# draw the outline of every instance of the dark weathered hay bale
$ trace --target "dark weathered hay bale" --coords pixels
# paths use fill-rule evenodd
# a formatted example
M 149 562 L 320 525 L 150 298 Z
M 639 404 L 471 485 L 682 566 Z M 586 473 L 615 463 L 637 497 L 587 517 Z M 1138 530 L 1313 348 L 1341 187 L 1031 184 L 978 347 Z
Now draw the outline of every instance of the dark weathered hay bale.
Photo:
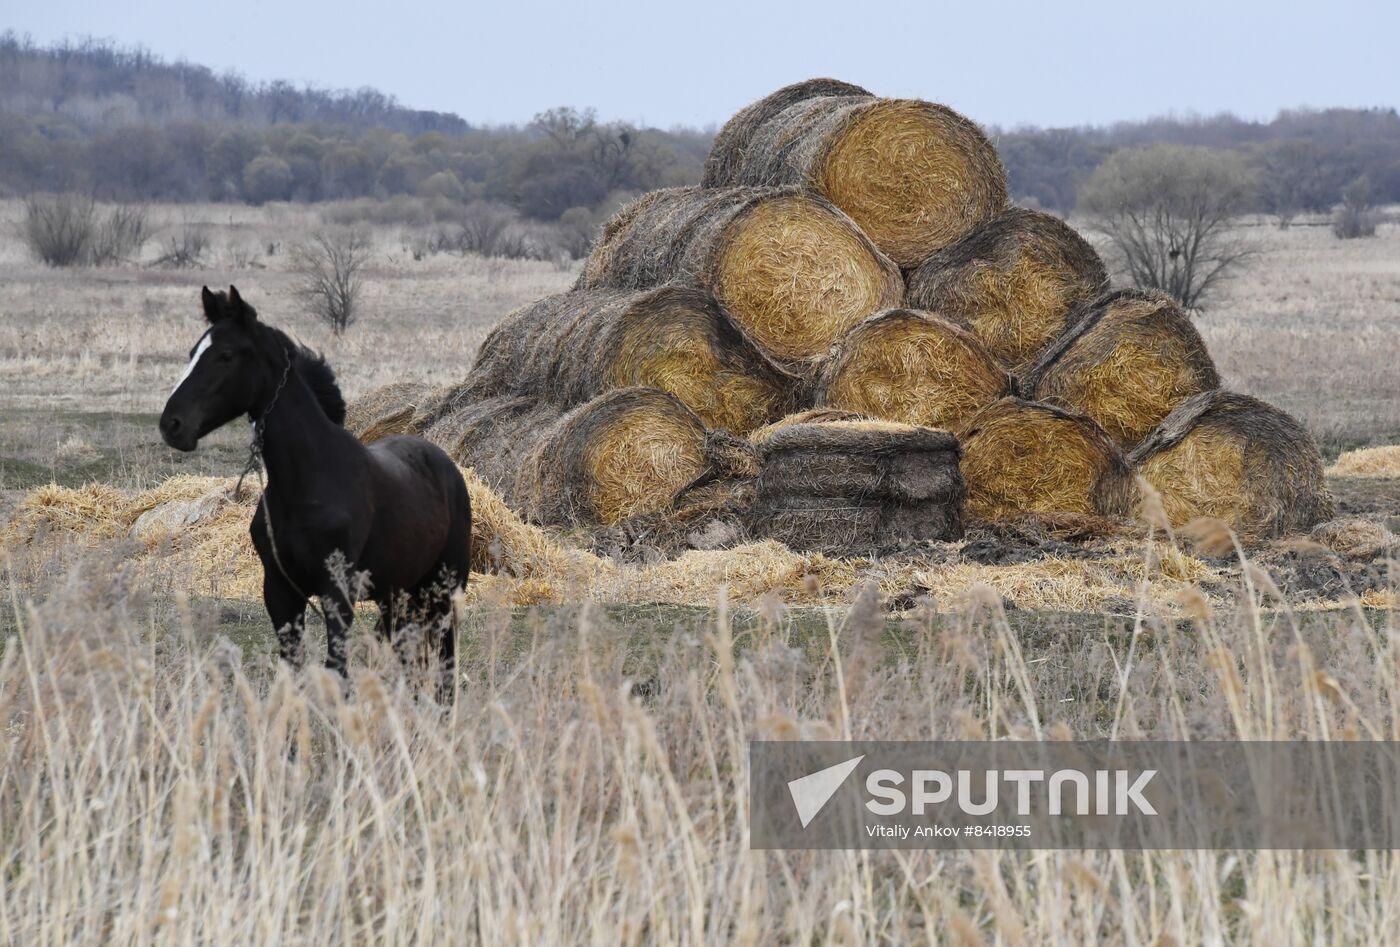
M 880 99 L 860 88 L 831 80 L 813 80 L 783 89 L 741 110 L 716 136 L 701 182 L 706 187 L 795 185 L 815 189 L 851 216 L 879 247 L 901 266 L 913 267 L 1002 209 L 1006 201 L 1005 172 L 993 146 L 974 123 L 944 106 L 917 100 Z
M 526 458 L 544 431 L 550 428 L 565 412 L 561 407 L 526 396 L 507 396 L 476 400 L 447 401 L 439 406 L 439 411 L 421 428 L 421 435 L 440 446 L 461 465 L 470 467 L 512 507 L 519 509 L 520 500 L 516 487 L 516 478 Z
M 707 427 L 746 433 L 783 415 L 792 405 L 794 380 L 759 352 L 706 291 L 672 286 L 646 291 L 582 290 L 548 297 L 514 312 L 494 328 L 483 343 L 464 387 L 476 397 L 518 393 L 571 408 L 617 387 L 651 386 L 675 395 L 699 416 Z
M 972 333 L 926 312 L 895 308 L 872 316 L 845 335 L 823 366 L 815 391 L 816 404 L 853 411 L 868 417 L 957 431 L 976 413 L 1011 392 L 1011 379 L 1005 369 L 991 356 Z
M 1108 277 L 1098 254 L 1078 233 L 1053 215 L 1014 207 L 979 225 L 956 243 L 931 256 L 908 275 L 907 303 L 969 327 L 1004 365 L 1015 368 L 1030 363 L 1066 331 L 1073 309 L 1098 297 L 1108 286 Z
M 344 427 L 366 444 L 382 438 L 397 434 L 414 433 L 413 419 L 421 406 L 441 390 L 416 382 L 397 382 L 381 386 L 351 401 L 347 408 Z
M 679 492 L 702 476 L 711 466 L 707 451 L 707 433 L 700 419 L 671 394 L 648 388 L 633 387 L 612 391 L 568 411 L 528 396 L 504 396 L 450 404 L 423 429 L 423 435 L 448 451 L 458 463 L 470 467 L 512 507 L 534 522 L 565 525 L 607 523 L 664 509 Z
M 710 466 L 706 451 L 706 431 L 699 418 L 671 394 L 648 388 L 635 387 L 612 391 L 568 412 L 537 436 L 516 477 L 516 492 L 523 511 L 539 522 L 568 524 L 613 523 L 630 517 L 665 510 L 679 493 L 704 475 Z
M 971 420 L 962 436 L 962 471 L 967 483 L 969 517 L 986 521 L 1010 519 L 1024 513 L 1069 513 L 1102 516 L 1128 516 L 1135 491 L 1132 471 L 1115 442 L 1089 417 L 1057 407 L 1010 397 L 993 404 Z
M 790 107 L 806 100 L 818 97 L 853 97 L 864 100 L 873 94 L 860 86 L 829 78 L 816 78 L 789 85 L 741 109 L 723 127 L 715 137 L 702 174 L 701 186 L 709 188 L 725 187 L 744 182 L 745 152 L 760 129 Z
M 606 225 L 575 288 L 645 289 L 673 282 L 707 288 L 759 346 L 775 357 L 800 362 L 823 354 L 836 339 L 870 313 L 899 304 L 904 291 L 897 267 L 840 211 L 819 196 L 794 189 L 735 188 L 720 190 L 677 188 L 650 193 L 622 210 Z
M 1181 403 L 1129 456 L 1142 475 L 1159 493 L 1169 521 L 1176 526 L 1205 515 L 1222 521 L 1247 540 L 1258 540 L 1307 530 L 1334 515 L 1334 505 L 1324 478 L 1322 460 L 1311 437 L 1298 421 L 1282 411 L 1253 397 L 1217 389 L 1197 395 Z
M 1100 299 L 1084 311 L 1067 334 L 1042 356 L 1023 378 L 1023 389 L 1028 397 L 1069 407 L 1089 415 L 1125 449 L 1135 446 L 1186 398 L 1219 387 L 1219 377 L 1204 343 L 1188 316 L 1164 293 L 1122 289 Z
M 958 440 L 945 432 L 887 422 L 831 421 L 788 425 L 769 434 L 759 446 L 761 464 L 754 504 L 747 516 L 751 531 L 777 539 L 796 549 L 848 554 L 888 551 L 922 541 L 954 539 L 961 535 L 964 488 L 958 465 Z
M 865 416 L 853 411 L 835 408 L 825 407 L 804 410 L 790 414 L 751 433 L 748 439 L 751 444 L 759 447 L 776 432 L 792 425 L 829 422 L 834 421 L 870 421 Z M 869 422 L 878 425 L 890 422 Z

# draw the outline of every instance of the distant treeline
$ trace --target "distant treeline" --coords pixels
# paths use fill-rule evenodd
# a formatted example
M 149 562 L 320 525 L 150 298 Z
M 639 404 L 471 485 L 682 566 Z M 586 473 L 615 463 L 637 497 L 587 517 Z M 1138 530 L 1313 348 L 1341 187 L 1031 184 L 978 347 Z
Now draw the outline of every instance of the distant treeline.
M 664 130 L 598 121 L 593 112 L 562 108 L 541 114 L 525 126 L 479 127 L 451 114 L 407 109 L 377 90 L 331 91 L 276 82 L 263 84 L 95 40 L 44 47 L 8 32 L 0 36 L 0 195 L 75 189 L 116 201 L 313 201 L 410 195 L 450 202 L 486 201 L 508 205 L 531 219 L 553 221 L 575 207 L 594 212 L 642 190 L 696 182 L 711 139 L 709 133 L 682 129 Z M 1327 210 L 1350 182 L 1365 176 L 1375 201 L 1400 203 L 1400 119 L 1394 109 L 1286 111 L 1270 122 L 1249 122 L 1228 115 L 1205 119 L 1158 119 L 1103 128 L 993 130 L 1018 200 L 1059 211 L 1072 209 L 1078 188 L 1099 163 L 1119 148 L 1155 142 L 1195 144 L 1240 151 L 1259 171 L 1258 209 L 1283 214 Z
M 1257 210 L 1285 215 L 1306 211 L 1326 211 L 1341 200 L 1343 188 L 1363 177 L 1369 181 L 1372 198 L 1381 203 L 1400 202 L 1400 118 L 1395 109 L 1339 109 L 1282 111 L 1270 122 L 1247 121 L 1228 114 L 1205 118 L 1160 118 L 1099 128 L 994 130 L 994 136 L 1009 174 L 1012 190 L 1019 200 L 1062 211 L 1072 208 L 1080 185 L 1109 154 L 1120 149 L 1156 143 L 1195 145 L 1236 151 L 1244 155 L 1257 172 Z

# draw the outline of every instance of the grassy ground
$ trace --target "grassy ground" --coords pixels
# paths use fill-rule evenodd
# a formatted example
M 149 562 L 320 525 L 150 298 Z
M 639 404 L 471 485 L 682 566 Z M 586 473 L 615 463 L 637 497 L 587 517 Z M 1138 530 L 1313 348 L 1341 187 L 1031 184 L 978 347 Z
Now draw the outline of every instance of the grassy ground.
M 1247 603 L 1235 612 L 1180 621 L 1103 622 L 1033 616 L 1034 636 L 991 600 L 942 614 L 913 612 L 893 625 L 872 598 L 819 614 L 649 613 L 672 628 L 638 640 L 637 614 L 573 608 L 550 612 L 477 612 L 454 707 L 427 701 L 386 650 L 361 637 L 350 694 L 320 670 L 290 676 L 261 651 L 208 634 L 215 603 L 150 603 L 113 571 L 68 576 L 43 603 L 19 608 L 25 633 L 0 659 L 0 941 L 7 943 L 743 944 L 910 943 L 1005 944 L 1390 943 L 1400 887 L 1394 852 L 1197 851 L 877 852 L 755 851 L 747 842 L 750 739 L 1397 739 L 1400 678 L 1388 615 L 1297 616 Z

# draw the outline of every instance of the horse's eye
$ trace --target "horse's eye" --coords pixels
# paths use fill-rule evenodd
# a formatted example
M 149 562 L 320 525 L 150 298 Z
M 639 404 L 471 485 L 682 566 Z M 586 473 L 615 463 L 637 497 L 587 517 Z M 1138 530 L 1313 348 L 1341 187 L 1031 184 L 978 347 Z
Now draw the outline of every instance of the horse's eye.
M 234 353 L 231 351 L 224 351 L 219 354 L 219 360 L 225 362 L 233 361 Z

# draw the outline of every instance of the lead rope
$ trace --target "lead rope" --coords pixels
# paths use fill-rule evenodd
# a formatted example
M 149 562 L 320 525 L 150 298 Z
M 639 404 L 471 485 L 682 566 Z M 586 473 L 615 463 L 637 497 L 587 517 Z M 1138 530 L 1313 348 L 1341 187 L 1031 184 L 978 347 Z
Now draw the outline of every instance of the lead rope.
M 257 473 L 261 492 L 259 502 L 263 515 L 268 539 L 274 562 L 282 576 L 297 594 L 305 599 L 310 606 L 319 614 L 329 631 L 329 622 L 325 610 L 300 588 L 287 571 L 281 559 L 277 546 L 272 524 L 272 518 L 267 502 L 266 484 L 263 475 L 263 451 L 265 424 L 288 380 L 292 367 L 291 355 L 285 352 L 286 362 L 281 379 L 267 408 L 253 424 L 253 436 L 250 443 L 248 459 L 235 487 L 234 494 L 235 500 L 240 497 L 244 479 L 250 473 Z

